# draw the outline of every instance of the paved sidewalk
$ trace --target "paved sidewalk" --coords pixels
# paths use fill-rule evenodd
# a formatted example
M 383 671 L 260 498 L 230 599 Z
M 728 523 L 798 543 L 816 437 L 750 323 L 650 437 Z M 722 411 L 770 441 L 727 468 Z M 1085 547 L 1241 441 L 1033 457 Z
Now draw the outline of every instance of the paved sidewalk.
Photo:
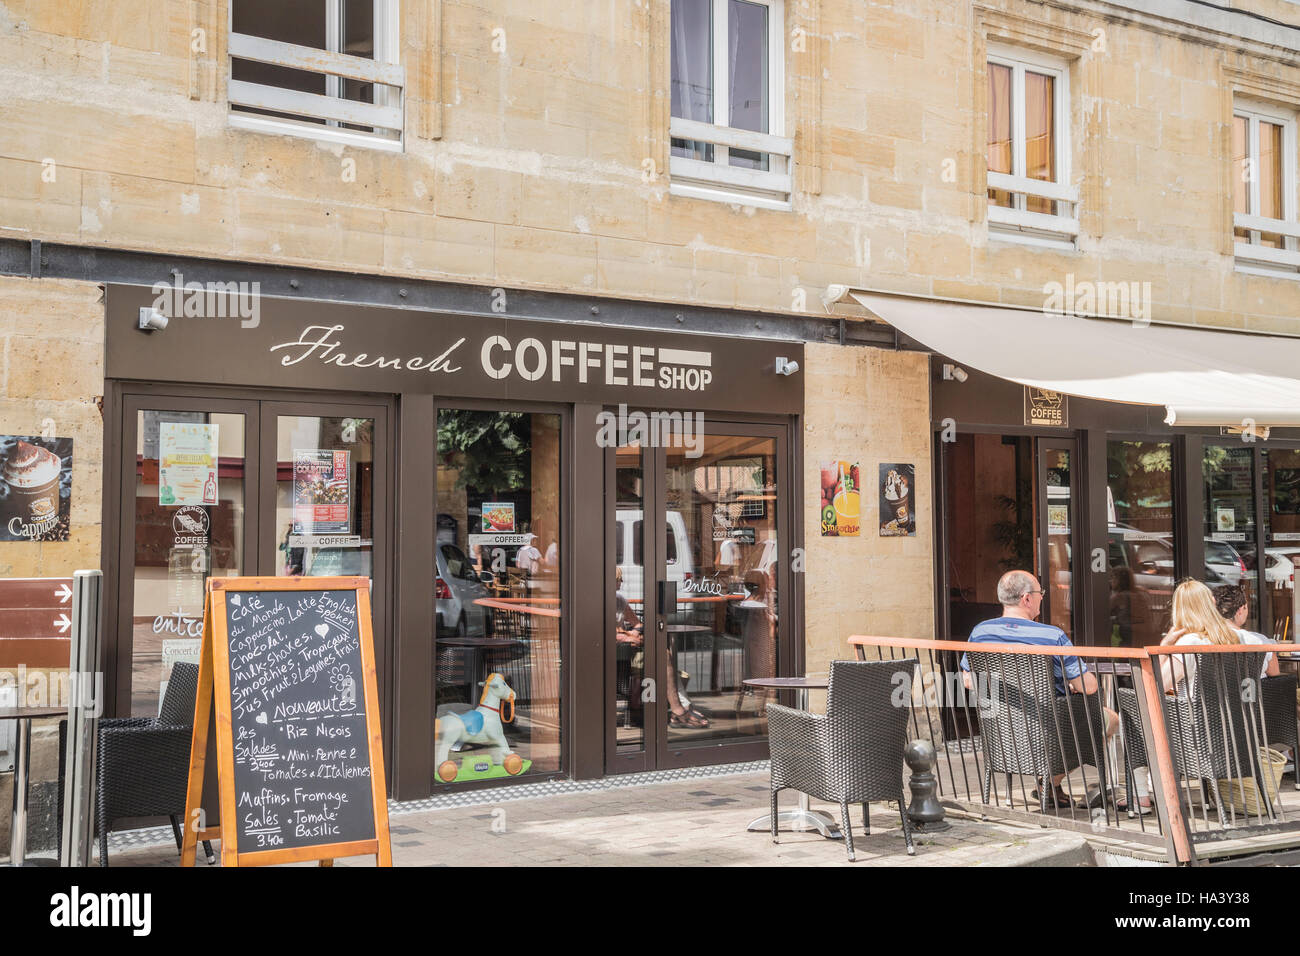
M 917 855 L 908 859 L 897 810 L 888 804 L 872 804 L 872 835 L 863 836 L 860 807 L 852 810 L 858 863 L 848 864 L 842 841 L 825 839 L 814 833 L 782 833 L 780 845 L 774 846 L 768 833 L 748 833 L 745 827 L 768 809 L 767 775 L 753 772 L 476 805 L 393 813 L 390 820 L 394 865 L 508 866 L 512 865 L 589 866 L 905 866 L 1080 865 L 1092 860 L 1082 836 L 1057 830 L 954 819 L 951 831 L 916 837 Z M 175 845 L 110 849 L 111 865 L 177 865 Z M 796 793 L 782 793 L 782 807 L 795 805 Z M 338 865 L 371 865 L 365 858 L 338 861 Z M 813 807 L 830 810 L 838 820 L 838 809 L 814 802 Z

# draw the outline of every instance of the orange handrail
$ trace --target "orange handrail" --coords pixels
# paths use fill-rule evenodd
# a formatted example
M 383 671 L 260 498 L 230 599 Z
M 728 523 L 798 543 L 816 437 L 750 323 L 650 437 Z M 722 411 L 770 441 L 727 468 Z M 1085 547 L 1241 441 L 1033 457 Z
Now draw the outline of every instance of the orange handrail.
M 925 648 L 966 652 L 973 647 L 981 652 L 1010 653 L 1020 653 L 1049 656 L 1073 656 L 1093 658 L 1103 657 L 1139 660 L 1146 658 L 1145 650 L 1140 648 L 1106 648 L 1083 646 L 1049 646 L 979 642 L 974 645 L 966 641 L 943 641 L 914 638 L 900 638 L 860 635 L 852 635 L 847 642 L 854 645 Z
M 514 611 L 535 616 L 541 616 L 559 619 L 562 615 L 561 610 L 548 608 L 534 607 L 518 602 L 524 599 L 500 599 L 480 598 L 473 601 L 477 605 L 501 610 Z

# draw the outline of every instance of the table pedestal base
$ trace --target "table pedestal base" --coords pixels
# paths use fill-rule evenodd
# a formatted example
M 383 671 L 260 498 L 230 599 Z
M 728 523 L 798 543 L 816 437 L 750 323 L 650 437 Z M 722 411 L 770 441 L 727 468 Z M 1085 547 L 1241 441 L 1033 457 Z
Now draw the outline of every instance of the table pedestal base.
M 842 839 L 842 834 L 833 818 L 824 811 L 799 808 L 799 809 L 778 811 L 778 831 L 797 832 L 809 832 L 815 830 L 828 839 Z M 771 826 L 770 815 L 764 815 L 748 825 L 748 832 L 770 832 Z

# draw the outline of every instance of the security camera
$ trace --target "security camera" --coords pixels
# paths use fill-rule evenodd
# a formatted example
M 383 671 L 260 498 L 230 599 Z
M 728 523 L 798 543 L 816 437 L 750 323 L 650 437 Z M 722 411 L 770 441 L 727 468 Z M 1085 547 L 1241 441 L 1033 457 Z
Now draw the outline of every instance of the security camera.
M 966 382 L 968 378 L 968 374 L 965 369 L 959 366 L 951 364 L 944 364 L 942 368 L 942 376 L 944 380 L 954 380 L 960 383 Z
M 787 376 L 792 375 L 799 371 L 799 362 L 784 357 L 777 357 L 775 364 L 775 370 L 777 374 Z
M 169 320 L 167 316 L 157 309 L 149 307 L 141 307 L 139 311 L 138 328 L 147 332 L 160 331 L 166 328 Z

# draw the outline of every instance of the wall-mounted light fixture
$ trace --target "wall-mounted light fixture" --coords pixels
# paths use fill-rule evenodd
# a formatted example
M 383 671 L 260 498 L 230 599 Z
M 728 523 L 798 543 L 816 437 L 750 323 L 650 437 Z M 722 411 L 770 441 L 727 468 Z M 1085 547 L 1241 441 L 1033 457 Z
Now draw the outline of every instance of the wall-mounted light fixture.
M 775 368 L 776 374 L 786 376 L 792 375 L 799 371 L 799 363 L 786 357 L 777 357 L 775 363 Z
M 968 378 L 968 374 L 964 368 L 953 364 L 944 364 L 942 367 L 942 376 L 943 380 L 953 380 L 962 383 L 966 382 Z
M 157 309 L 149 307 L 141 307 L 139 310 L 138 329 L 147 332 L 160 331 L 165 329 L 168 324 L 168 317 Z

